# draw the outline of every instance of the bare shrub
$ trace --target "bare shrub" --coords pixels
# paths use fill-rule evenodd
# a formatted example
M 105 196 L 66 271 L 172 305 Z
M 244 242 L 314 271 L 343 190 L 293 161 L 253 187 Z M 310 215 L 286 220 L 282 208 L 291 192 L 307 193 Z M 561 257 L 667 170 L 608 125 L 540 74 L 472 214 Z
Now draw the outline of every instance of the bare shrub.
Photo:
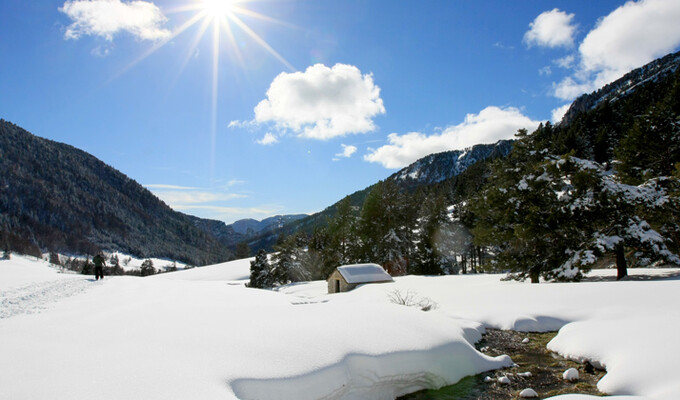
M 428 297 L 420 297 L 416 292 L 409 289 L 404 293 L 398 289 L 394 289 L 392 292 L 388 293 L 388 297 L 391 302 L 395 304 L 403 305 L 411 307 L 418 307 L 423 311 L 427 311 L 435 309 L 438 307 L 438 304 Z

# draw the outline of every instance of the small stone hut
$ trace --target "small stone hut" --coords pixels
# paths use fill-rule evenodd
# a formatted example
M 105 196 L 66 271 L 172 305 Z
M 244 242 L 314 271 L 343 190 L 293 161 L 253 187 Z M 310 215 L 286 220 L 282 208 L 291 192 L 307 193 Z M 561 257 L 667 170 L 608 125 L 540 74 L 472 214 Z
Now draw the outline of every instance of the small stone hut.
M 392 277 L 379 265 L 370 263 L 371 264 L 356 264 L 337 267 L 327 280 L 328 284 L 328 293 L 337 293 L 350 291 L 360 284 L 369 283 L 376 283 L 389 282 L 393 281 Z

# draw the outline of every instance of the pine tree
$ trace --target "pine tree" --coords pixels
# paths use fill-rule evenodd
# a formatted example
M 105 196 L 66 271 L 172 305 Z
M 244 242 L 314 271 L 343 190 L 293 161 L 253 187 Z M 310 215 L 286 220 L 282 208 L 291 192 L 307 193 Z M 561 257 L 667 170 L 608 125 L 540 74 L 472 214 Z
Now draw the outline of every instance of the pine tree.
M 429 275 L 440 275 L 446 272 L 450 271 L 450 266 L 456 260 L 452 261 L 449 246 L 451 237 L 451 222 L 448 217 L 447 213 L 447 209 L 444 197 L 442 195 L 433 197 L 427 197 L 421 207 L 418 228 L 418 234 L 417 251 L 415 259 L 414 273 Z
M 357 220 L 349 197 L 346 197 L 339 202 L 336 213 L 329 223 L 326 231 L 328 240 L 324 248 L 323 254 L 330 271 L 338 266 L 353 263 L 356 257 L 358 240 L 357 233 Z
M 657 176 L 670 176 L 673 172 L 675 165 L 680 162 L 680 99 L 674 98 L 668 98 L 650 107 L 649 111 L 641 118 L 637 119 L 633 126 L 622 140 L 617 152 L 619 163 L 617 170 L 622 177 L 629 183 L 638 184 L 644 181 Z M 674 90 L 673 95 L 680 96 L 680 90 Z
M 110 270 L 107 274 L 114 275 L 122 275 L 126 272 L 124 270 L 120 265 L 120 260 L 116 253 L 112 254 L 110 258 L 109 263 L 111 265 Z
M 254 288 L 260 288 L 271 287 L 271 276 L 270 278 L 271 267 L 268 261 L 267 254 L 264 249 L 260 249 L 256 255 L 255 260 L 250 262 L 250 281 L 248 286 Z
M 59 260 L 59 256 L 56 252 L 52 251 L 49 254 L 49 262 L 54 265 L 61 265 L 60 258 Z
M 358 235 L 360 243 L 357 262 L 373 262 L 381 264 L 393 276 L 403 275 L 407 270 L 407 263 L 413 249 L 413 228 L 415 224 L 416 214 L 406 195 L 399 189 L 394 181 L 388 180 L 377 183 L 367 197 L 363 205 L 358 225 Z
M 337 252 L 331 243 L 332 241 L 327 229 L 324 227 L 316 227 L 313 232 L 309 240 L 308 245 L 307 258 L 308 268 L 311 280 L 324 280 L 328 278 L 332 272 L 339 264 L 337 264 Z
M 241 242 L 236 245 L 235 254 L 236 259 L 240 259 L 247 258 L 250 256 L 250 249 L 247 243 L 245 242 Z
M 562 272 L 590 266 L 604 255 L 611 254 L 615 256 L 618 280 L 627 276 L 628 257 L 638 266 L 646 266 L 658 261 L 680 265 L 680 258 L 667 246 L 673 244 L 672 236 L 666 236 L 661 233 L 672 233 L 674 229 L 664 225 L 677 226 L 677 212 L 680 201 L 678 194 L 680 180 L 667 177 L 655 178 L 635 187 L 619 182 L 618 177 L 612 174 L 599 164 L 571 157 L 567 160 L 580 168 L 581 173 L 589 176 L 582 188 L 571 197 L 569 207 L 576 215 L 584 210 L 587 215 L 580 226 L 584 239 L 575 251 L 567 251 L 572 257 L 561 266 Z M 659 230 L 654 229 L 649 221 L 658 226 Z M 659 225 L 654 221 L 663 221 Z
M 540 276 L 559 264 L 558 259 L 566 244 L 562 232 L 566 220 L 561 212 L 557 196 L 560 182 L 552 178 L 548 163 L 551 157 L 546 150 L 536 150 L 533 136 L 528 136 L 525 130 L 520 130 L 517 135 L 518 140 L 508 158 L 494 162 L 489 180 L 483 191 L 471 201 L 470 210 L 475 214 L 476 224 L 474 228 L 475 244 L 481 246 L 493 246 L 498 255 L 493 261 L 497 269 L 511 271 L 514 278 L 519 279 L 530 278 L 532 283 L 538 283 Z
M 140 271 L 142 277 L 156 274 L 156 270 L 154 267 L 153 262 L 151 259 L 147 259 L 142 263 Z
M 275 247 L 276 252 L 272 259 L 271 285 L 283 285 L 292 282 L 304 280 L 308 280 L 309 276 L 303 269 L 300 258 L 300 255 L 303 251 L 304 242 L 301 235 L 296 234 L 287 237 L 279 241 Z

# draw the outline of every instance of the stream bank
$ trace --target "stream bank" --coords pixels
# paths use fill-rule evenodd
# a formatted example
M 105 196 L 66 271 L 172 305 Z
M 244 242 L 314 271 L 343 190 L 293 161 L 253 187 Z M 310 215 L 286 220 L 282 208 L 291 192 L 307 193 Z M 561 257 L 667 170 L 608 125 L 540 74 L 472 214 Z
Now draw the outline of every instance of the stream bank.
M 487 355 L 494 356 L 508 354 L 517 365 L 511 368 L 489 372 L 467 377 L 455 384 L 436 390 L 425 390 L 402 396 L 398 400 L 451 400 L 455 399 L 472 400 L 499 400 L 520 398 L 519 394 L 523 389 L 530 388 L 536 391 L 539 399 L 564 394 L 576 393 L 581 394 L 604 395 L 597 390 L 597 383 L 607 371 L 596 370 L 589 364 L 580 364 L 562 357 L 546 348 L 547 344 L 558 332 L 536 333 L 528 333 L 503 330 L 487 329 L 481 341 L 476 344 L 477 349 Z M 570 368 L 577 368 L 580 378 L 574 382 L 563 380 L 563 372 Z

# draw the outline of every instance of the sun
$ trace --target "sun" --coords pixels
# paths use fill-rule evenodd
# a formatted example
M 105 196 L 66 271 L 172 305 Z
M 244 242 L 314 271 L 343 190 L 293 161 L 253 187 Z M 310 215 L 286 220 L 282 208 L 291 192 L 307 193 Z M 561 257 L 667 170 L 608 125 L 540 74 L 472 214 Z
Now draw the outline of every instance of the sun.
M 190 17 L 173 30 L 172 34 L 156 44 L 122 70 L 117 76 L 122 74 L 190 28 L 195 27 L 195 34 L 180 68 L 180 74 L 195 52 L 202 38 L 206 34 L 212 36 L 212 68 L 211 135 L 212 143 L 211 166 L 214 166 L 215 152 L 215 141 L 217 125 L 218 82 L 218 72 L 221 64 L 220 55 L 223 45 L 231 51 L 233 58 L 245 72 L 247 70 L 241 52 L 241 46 L 236 42 L 235 30 L 240 30 L 251 40 L 280 62 L 291 71 L 297 71 L 294 67 L 246 23 L 247 19 L 256 19 L 267 22 L 292 27 L 292 25 L 264 15 L 249 9 L 248 5 L 252 0 L 181 0 L 181 4 L 166 10 L 170 14 L 181 13 L 191 13 Z
M 232 9 L 234 4 L 234 0 L 200 0 L 202 11 L 207 17 L 220 18 L 228 15 L 232 13 Z

